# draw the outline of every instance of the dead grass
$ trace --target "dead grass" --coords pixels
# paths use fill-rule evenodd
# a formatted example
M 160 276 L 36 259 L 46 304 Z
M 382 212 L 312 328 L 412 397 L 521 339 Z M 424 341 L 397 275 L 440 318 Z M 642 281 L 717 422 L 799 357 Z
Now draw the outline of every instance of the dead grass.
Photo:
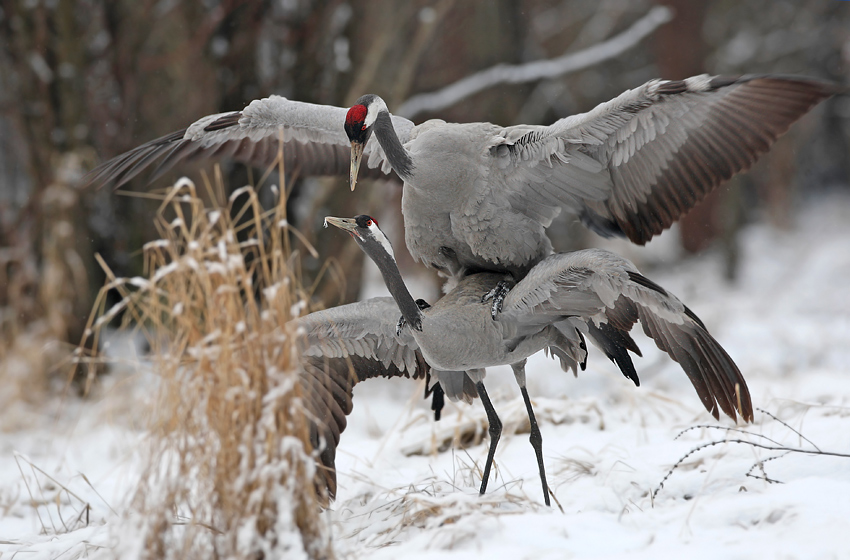
M 23 455 L 15 453 L 14 457 L 29 499 L 28 505 L 32 507 L 40 525 L 42 534 L 57 535 L 64 533 L 69 533 L 78 529 L 89 526 L 92 507 L 90 503 L 76 493 L 67 485 L 56 479 Z M 97 493 L 85 475 L 81 473 L 80 476 L 85 483 Z M 104 501 L 108 508 L 112 508 Z
M 487 438 L 487 417 L 480 403 L 474 403 L 472 407 L 459 407 L 455 416 L 444 411 L 444 417 L 435 429 L 431 426 L 430 415 L 426 415 L 425 425 L 408 426 L 410 432 L 401 451 L 405 456 L 429 455 L 447 450 L 451 448 L 462 449 L 478 445 Z M 543 398 L 533 400 L 537 422 L 555 425 L 578 423 L 598 426 L 599 430 L 604 430 L 605 425 L 603 413 L 594 400 L 571 401 L 570 406 L 565 408 L 563 401 Z M 518 397 L 501 404 L 498 412 L 503 425 L 502 437 L 506 438 L 516 434 L 528 434 L 531 429 L 523 400 Z
M 347 532 L 340 537 L 349 543 L 356 542 L 359 549 L 378 549 L 393 545 L 413 535 L 428 532 L 433 536 L 426 548 L 433 552 L 456 549 L 477 536 L 474 519 L 490 519 L 497 517 L 516 515 L 541 507 L 523 494 L 520 487 L 505 487 L 505 492 L 491 493 L 482 495 L 465 493 L 452 482 L 434 477 L 404 488 L 383 490 L 362 500 L 361 506 L 350 502 L 339 514 Z M 461 465 L 460 469 L 472 473 L 477 467 L 469 465 Z M 458 523 L 471 518 L 471 523 Z M 465 476 L 456 472 L 454 477 Z
M 141 329 L 150 341 L 152 366 L 159 386 L 151 387 L 153 407 L 150 413 L 149 460 L 133 502 L 147 558 L 331 558 L 333 554 L 319 504 L 326 498 L 313 482 L 316 469 L 311 453 L 306 418 L 302 411 L 294 341 L 286 332 L 285 324 L 306 307 L 297 272 L 297 252 L 291 249 L 283 195 L 275 210 L 263 213 L 255 190 L 246 186 L 225 199 L 220 181 L 206 181 L 202 192 L 184 178 L 165 195 L 155 220 L 162 239 L 145 245 L 146 278 L 109 278 L 96 303 L 99 318 L 88 332 L 96 348 L 101 329 L 122 313 L 124 326 Z M 122 300 L 109 310 L 103 308 L 107 291 L 117 290 Z M 99 361 L 79 355 L 85 365 Z

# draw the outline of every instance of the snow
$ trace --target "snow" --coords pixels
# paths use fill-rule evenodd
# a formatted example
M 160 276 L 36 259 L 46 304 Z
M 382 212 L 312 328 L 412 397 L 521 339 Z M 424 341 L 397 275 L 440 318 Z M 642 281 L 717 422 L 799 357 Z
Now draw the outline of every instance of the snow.
M 509 368 L 491 368 L 485 381 L 505 429 L 496 456 L 496 466 L 484 497 L 477 494 L 487 448 L 486 417 L 480 403 L 448 405 L 440 422 L 434 424 L 419 382 L 372 380 L 355 388 L 354 408 L 337 454 L 339 494 L 326 516 L 339 558 L 478 558 L 499 559 L 600 558 L 843 558 L 850 549 L 850 458 L 765 450 L 723 440 L 742 440 L 768 446 L 850 454 L 850 299 L 845 292 L 850 271 L 850 197 L 833 195 L 806 205 L 793 231 L 781 231 L 764 224 L 751 225 L 741 236 L 741 273 L 735 285 L 722 280 L 723 257 L 715 252 L 642 272 L 681 298 L 704 322 L 738 364 L 747 379 L 757 411 L 754 425 L 736 427 L 727 417 L 716 422 L 703 408 L 682 370 L 643 336 L 635 337 L 645 356 L 635 360 L 642 387 L 636 388 L 598 352 L 592 352 L 586 369 L 576 379 L 541 354 L 528 360 L 528 384 L 542 432 L 546 470 L 555 499 L 549 509 L 543 503 L 535 458 L 528 441 L 524 408 Z M 144 419 L 134 416 L 134 404 L 150 391 L 151 375 L 124 369 L 104 378 L 104 390 L 95 402 L 68 397 L 36 409 L 24 405 L 4 411 L 0 439 L 0 556 L 31 558 L 137 557 L 141 550 L 132 530 L 143 522 L 126 513 L 144 462 Z M 465 448 L 447 443 L 458 433 L 479 442 Z

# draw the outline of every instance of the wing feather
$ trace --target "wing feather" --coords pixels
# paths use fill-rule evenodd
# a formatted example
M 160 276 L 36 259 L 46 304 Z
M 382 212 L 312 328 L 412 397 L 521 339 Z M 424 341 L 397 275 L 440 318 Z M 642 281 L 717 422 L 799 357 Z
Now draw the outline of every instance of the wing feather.
M 410 334 L 395 335 L 395 326 L 400 314 L 396 303 L 390 298 L 374 298 L 365 301 L 313 313 L 292 322 L 293 331 L 300 336 L 301 358 L 300 377 L 306 414 L 310 420 L 311 441 L 318 454 L 319 469 L 316 483 L 327 490 L 331 499 L 336 492 L 335 451 L 346 425 L 346 416 L 352 411 L 352 393 L 354 385 L 369 378 L 380 377 L 402 377 L 423 378 L 431 371 Z
M 499 144 L 489 151 L 497 161 L 493 165 L 504 172 L 503 185 L 513 209 L 535 219 L 523 203 L 527 197 L 537 204 L 558 206 L 579 216 L 590 228 L 603 235 L 624 235 L 641 245 L 671 225 L 722 182 L 751 166 L 788 127 L 816 104 L 840 90 L 831 84 L 807 78 L 775 76 L 710 77 L 706 75 L 679 81 L 653 80 L 585 113 L 567 117 L 545 128 L 522 125 L 502 129 Z M 587 165 L 588 158 L 595 162 L 596 168 Z
M 252 101 L 243 111 L 210 115 L 200 119 L 184 130 L 172 133 L 144 144 L 98 166 L 87 177 L 87 183 L 111 184 L 118 188 L 159 160 L 154 177 L 158 177 L 179 163 L 192 160 L 229 158 L 255 167 L 268 167 L 276 161 L 281 134 L 284 141 L 284 165 L 288 171 L 294 171 L 303 176 L 346 175 L 349 171 L 350 160 L 349 143 L 343 127 L 347 109 L 293 101 L 277 96 Z M 376 177 L 390 174 L 391 170 L 377 141 L 372 137 L 364 150 L 367 165 L 361 170 L 361 177 Z M 393 124 L 401 141 L 405 142 L 410 135 L 414 123 L 401 117 L 393 117 Z
M 527 276 L 513 287 L 503 301 L 502 316 L 523 326 L 539 326 L 571 319 L 571 325 L 578 319 L 585 324 L 584 331 L 625 373 L 637 383 L 637 376 L 626 353 L 619 350 L 620 345 L 634 352 L 637 348 L 628 333 L 636 322 L 640 322 L 645 333 L 654 340 L 657 346 L 680 365 L 690 380 L 705 408 L 717 418 L 719 409 L 735 420 L 739 413 L 744 421 L 752 421 L 753 409 L 746 383 L 738 367 L 695 315 L 674 296 L 644 276 L 627 260 L 605 250 L 591 249 L 577 252 L 551 255 L 536 265 Z

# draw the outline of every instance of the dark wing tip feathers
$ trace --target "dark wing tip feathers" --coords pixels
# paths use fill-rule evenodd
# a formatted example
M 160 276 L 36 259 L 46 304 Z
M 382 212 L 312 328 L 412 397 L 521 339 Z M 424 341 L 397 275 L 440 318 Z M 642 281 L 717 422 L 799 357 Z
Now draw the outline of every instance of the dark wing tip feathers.
M 183 142 L 188 129 L 184 128 L 155 139 L 117 156 L 99 165 L 85 176 L 83 181 L 86 186 L 97 183 L 101 186 L 112 185 L 117 188 L 128 182 L 155 161 L 166 155 L 170 156 L 164 159 L 153 173 L 152 180 L 160 176 L 178 161 L 180 157 L 169 157 L 177 154 L 189 141 Z M 214 132 L 237 126 L 242 115 L 242 111 L 237 111 L 223 116 L 208 124 L 203 130 L 207 132 Z
M 402 371 L 392 363 L 387 367 L 375 360 L 352 354 L 346 358 L 302 357 L 300 379 L 303 392 L 303 399 L 310 424 L 311 442 L 317 454 L 318 465 L 316 483 L 320 494 L 325 488 L 331 500 L 336 495 L 335 449 L 347 424 L 346 417 L 353 409 L 352 394 L 354 385 L 367 379 L 378 377 L 412 377 L 416 379 L 429 375 L 431 369 L 417 349 L 416 354 L 416 368 L 414 372 Z M 435 405 L 438 398 L 435 390 L 434 397 Z
M 623 214 L 613 213 L 617 228 L 612 228 L 603 219 L 596 223 L 584 216 L 582 221 L 594 230 L 608 236 L 623 232 L 632 242 L 642 245 L 671 225 L 700 201 L 713 189 L 736 174 L 748 170 L 791 125 L 818 103 L 835 94 L 848 93 L 848 88 L 820 80 L 805 77 L 772 75 L 748 75 L 739 77 L 717 76 L 708 81 L 708 90 L 714 91 L 729 87 L 735 88 L 715 106 L 714 117 L 698 129 L 689 131 L 689 140 L 681 146 L 678 157 L 669 158 L 666 172 L 657 178 L 650 195 Z M 671 81 L 659 84 L 657 92 L 664 95 L 674 95 L 689 92 L 689 87 L 685 81 Z
M 821 100 L 831 96 L 850 93 L 850 88 L 827 80 L 806 76 L 787 74 L 748 74 L 746 75 L 719 75 L 712 78 L 709 83 L 710 89 L 718 89 L 739 83 L 758 81 L 770 81 L 789 86 L 793 84 L 818 94 Z
M 708 331 L 705 325 L 692 310 L 685 306 L 683 312 L 692 322 L 679 325 L 667 322 L 639 305 L 630 304 L 621 297 L 612 312 L 615 319 L 619 314 L 624 329 L 631 318 L 639 318 L 645 333 L 654 340 L 657 346 L 681 366 L 691 381 L 706 409 L 717 419 L 721 410 L 731 418 L 736 419 L 736 410 L 744 421 L 751 422 L 753 418 L 753 409 L 750 395 L 744 378 L 734 361 Z M 629 280 L 669 298 L 668 292 L 652 281 L 636 272 L 628 271 Z M 612 334 L 602 331 L 608 339 L 616 340 Z M 613 361 L 610 351 L 605 351 Z
M 707 332 L 707 328 L 700 318 L 689 308 L 684 304 L 684 314 L 688 317 L 701 327 L 701 328 Z
M 618 222 L 618 221 L 604 217 L 594 212 L 590 212 L 585 208 L 580 211 L 579 217 L 580 221 L 589 229 L 598 235 L 605 238 L 618 237 L 626 237 L 626 233 Z
M 111 185 L 117 188 L 125 184 L 135 177 L 153 162 L 183 144 L 186 128 L 166 135 L 148 142 L 98 165 L 83 178 L 83 184 L 87 186 L 94 184 L 101 186 Z
M 202 129 L 206 132 L 212 132 L 232 127 L 238 125 L 243 113 L 239 111 L 237 112 L 231 113 L 217 119 Z
M 668 296 L 668 293 L 662 287 L 651 280 L 636 272 L 631 271 L 627 271 L 628 276 L 631 281 L 637 284 L 650 289 L 659 293 L 664 296 Z
M 661 83 L 656 90 L 656 93 L 662 95 L 673 95 L 683 93 L 690 89 L 687 83 L 683 80 L 672 80 Z
M 587 326 L 590 334 L 609 359 L 618 366 L 622 374 L 633 382 L 636 386 L 640 386 L 639 378 L 628 351 L 631 350 L 640 356 L 640 352 L 633 340 L 627 332 L 616 328 L 606 323 L 601 323 L 597 326 L 590 321 Z
M 739 415 L 746 422 L 751 422 L 753 418 L 753 407 L 746 381 L 734 361 L 697 319 L 691 324 L 677 325 L 669 323 L 641 309 L 640 318 L 645 334 L 654 340 L 657 346 L 680 365 L 690 380 L 704 406 L 718 420 L 720 410 L 735 421 Z

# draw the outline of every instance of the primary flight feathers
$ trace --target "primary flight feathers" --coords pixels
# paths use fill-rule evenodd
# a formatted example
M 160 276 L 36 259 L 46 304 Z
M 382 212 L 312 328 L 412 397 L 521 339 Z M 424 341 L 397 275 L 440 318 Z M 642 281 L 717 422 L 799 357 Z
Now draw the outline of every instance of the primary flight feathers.
M 404 181 L 403 211 L 406 243 L 415 259 L 458 278 L 468 270 L 507 270 L 519 278 L 552 251 L 544 230 L 561 210 L 572 214 L 601 235 L 623 235 L 642 245 L 676 221 L 721 182 L 750 167 L 790 125 L 820 101 L 842 90 L 833 84 L 802 77 L 768 75 L 729 77 L 703 75 L 683 80 L 652 80 L 584 113 L 570 116 L 549 125 L 519 125 L 504 127 L 488 123 L 455 124 L 433 119 L 418 125 L 389 113 L 380 97 L 366 94 L 350 109 L 304 103 L 276 96 L 254 101 L 241 111 L 204 117 L 186 129 L 148 143 L 102 164 L 89 175 L 90 182 L 119 186 L 159 160 L 156 176 L 183 160 L 199 158 L 231 158 L 256 166 L 269 166 L 277 156 L 279 139 L 283 138 L 286 169 L 304 175 L 347 175 L 353 167 L 352 145 L 362 146 L 365 165 L 360 167 L 360 174 L 383 175 L 396 172 Z

